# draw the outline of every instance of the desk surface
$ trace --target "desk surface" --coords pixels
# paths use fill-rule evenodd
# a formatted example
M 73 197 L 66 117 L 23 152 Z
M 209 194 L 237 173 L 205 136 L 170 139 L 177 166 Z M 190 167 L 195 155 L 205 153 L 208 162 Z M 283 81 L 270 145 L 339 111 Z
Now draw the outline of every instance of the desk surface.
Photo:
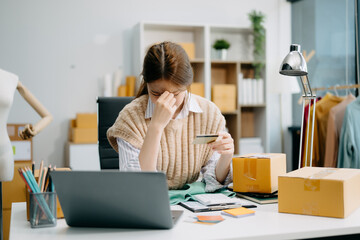
M 278 213 L 277 204 L 259 205 L 254 216 L 250 216 L 242 218 L 235 218 L 224 216 L 225 221 L 214 225 L 206 225 L 190 223 L 185 221 L 191 216 L 195 216 L 195 214 L 186 210 L 181 218 L 174 228 L 169 230 L 155 230 L 92 228 L 74 228 L 68 227 L 64 219 L 58 220 L 56 227 L 50 228 L 46 228 L 32 229 L 29 222 L 26 221 L 26 207 L 25 203 L 13 203 L 12 208 L 10 235 L 10 240 L 25 239 L 29 240 L 32 239 L 40 240 L 45 239 L 59 240 L 64 239 L 85 239 L 89 240 L 96 239 L 196 239 L 228 239 L 294 239 L 341 235 L 360 233 L 360 208 L 345 219 L 330 218 L 290 214 Z M 183 209 L 179 206 L 172 206 L 172 209 Z M 205 213 L 199 214 L 196 215 L 204 215 Z

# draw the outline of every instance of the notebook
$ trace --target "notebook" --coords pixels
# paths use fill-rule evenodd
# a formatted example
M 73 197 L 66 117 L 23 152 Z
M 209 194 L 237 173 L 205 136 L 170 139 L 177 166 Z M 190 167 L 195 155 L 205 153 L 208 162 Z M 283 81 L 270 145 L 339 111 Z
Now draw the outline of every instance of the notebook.
M 64 215 L 67 225 L 74 227 L 102 227 L 125 228 L 169 229 L 172 228 L 181 215 L 183 211 L 171 211 L 168 194 L 168 188 L 165 174 L 161 172 L 130 172 L 108 171 L 52 171 L 50 175 L 55 187 Z

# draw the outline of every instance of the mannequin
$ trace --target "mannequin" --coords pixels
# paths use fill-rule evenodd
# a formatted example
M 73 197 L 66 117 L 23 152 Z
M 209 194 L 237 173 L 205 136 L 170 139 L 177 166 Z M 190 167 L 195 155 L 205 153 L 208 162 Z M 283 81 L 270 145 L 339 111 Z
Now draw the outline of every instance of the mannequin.
M 35 110 L 41 117 L 41 120 L 33 126 L 29 124 L 25 126 L 25 128 L 19 134 L 22 139 L 28 139 L 36 135 L 52 121 L 52 116 L 45 108 L 31 93 L 18 79 L 18 76 L 0 69 L 0 232 L 0 240 L 3 239 L 2 216 L 2 187 L 1 183 L 5 181 L 10 181 L 13 179 L 14 171 L 14 163 L 12 146 L 7 131 L 7 127 L 6 125 L 8 116 L 13 100 L 14 93 L 17 88 L 20 94 Z
M 17 88 L 20 94 L 34 109 L 42 118 L 33 126 L 30 124 L 26 125 L 23 131 L 19 134 L 22 139 L 28 139 L 36 135 L 50 123 L 53 119 L 50 113 L 46 109 L 32 94 L 23 84 L 19 81 L 17 76 L 13 74 L 0 69 L 0 182 L 6 181 L 10 181 L 13 179 L 14 169 L 13 153 L 11 144 L 10 140 L 8 136 L 6 125 L 8 116 L 13 100 L 14 93 Z

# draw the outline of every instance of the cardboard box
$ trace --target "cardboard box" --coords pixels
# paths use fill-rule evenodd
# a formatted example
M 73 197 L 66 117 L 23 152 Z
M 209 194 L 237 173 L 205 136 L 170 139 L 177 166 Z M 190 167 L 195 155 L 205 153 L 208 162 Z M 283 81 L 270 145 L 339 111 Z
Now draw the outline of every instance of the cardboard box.
M 179 45 L 184 49 L 188 56 L 190 60 L 195 59 L 195 44 L 191 42 L 182 42 L 177 44 Z
M 97 113 L 77 113 L 76 116 L 76 123 L 75 127 L 80 128 L 97 128 Z
M 125 85 L 120 85 L 118 88 L 117 96 L 120 97 L 126 97 L 127 95 L 127 86 Z
M 18 172 L 18 168 L 30 167 L 31 169 L 32 162 L 30 161 L 15 161 L 14 164 L 14 177 L 12 181 L 2 183 L 2 192 L 3 190 L 2 199 L 3 209 L 11 209 L 11 204 L 14 202 L 22 202 L 26 201 L 26 186 L 24 182 L 20 176 Z
M 231 112 L 236 110 L 236 85 L 234 84 L 214 84 L 212 88 L 212 100 L 219 108 L 222 112 Z
M 244 138 L 251 138 L 255 136 L 255 125 L 254 112 L 252 111 L 246 111 L 242 110 L 241 113 L 241 137 Z
M 134 76 L 127 76 L 126 79 L 126 88 L 127 92 L 126 95 L 132 97 L 130 96 L 135 96 L 136 79 L 136 77 Z
M 80 128 L 74 127 L 76 128 L 71 128 L 71 142 L 76 143 L 97 143 L 98 139 L 98 132 L 97 128 Z
M 249 192 L 266 193 L 270 193 L 275 192 L 278 188 L 278 176 L 286 173 L 286 155 L 281 153 L 264 153 L 262 154 L 248 154 L 241 156 L 237 158 L 233 158 L 232 162 L 233 166 L 233 187 L 234 191 L 239 192 Z
M 191 84 L 190 88 L 190 92 L 193 94 L 199 95 L 199 96 L 203 97 L 205 96 L 204 91 L 204 83 L 199 83 L 195 82 Z
M 278 208 L 279 212 L 331 217 L 344 218 L 360 206 L 360 169 L 341 169 L 331 168 L 309 167 L 305 167 L 280 176 L 279 177 Z
M 226 76 L 227 72 L 225 68 L 212 68 L 211 71 L 211 79 L 212 83 L 217 84 L 226 84 Z

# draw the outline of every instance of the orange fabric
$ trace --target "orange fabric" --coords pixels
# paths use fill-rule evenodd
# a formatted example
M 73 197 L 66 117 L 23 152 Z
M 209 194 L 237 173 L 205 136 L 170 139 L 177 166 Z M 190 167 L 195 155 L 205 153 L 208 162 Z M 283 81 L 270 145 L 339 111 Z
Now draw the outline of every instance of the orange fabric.
M 347 105 L 356 99 L 352 94 L 349 94 L 343 101 L 336 106 L 331 109 L 329 113 L 329 117 L 328 121 L 325 152 L 324 167 L 337 167 L 338 150 L 339 144 L 339 138 L 343 120 L 345 112 Z

